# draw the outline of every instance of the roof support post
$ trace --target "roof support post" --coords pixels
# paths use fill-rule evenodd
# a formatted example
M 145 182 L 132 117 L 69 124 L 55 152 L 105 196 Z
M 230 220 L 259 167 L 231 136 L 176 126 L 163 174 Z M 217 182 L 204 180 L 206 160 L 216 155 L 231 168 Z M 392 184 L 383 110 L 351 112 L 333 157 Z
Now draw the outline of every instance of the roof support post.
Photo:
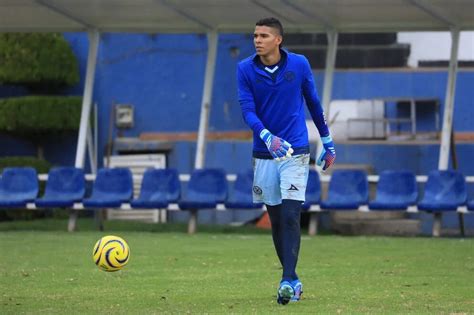
M 329 118 L 330 104 L 332 96 L 332 90 L 335 66 L 337 47 L 338 36 L 338 32 L 332 30 L 327 32 L 328 46 L 326 56 L 326 65 L 324 81 L 323 94 L 323 109 L 328 120 Z
M 84 91 L 82 102 L 81 118 L 76 153 L 75 166 L 82 169 L 84 166 L 87 132 L 89 125 L 89 120 L 92 103 L 92 98 L 94 83 L 98 47 L 100 35 L 98 31 L 94 30 L 88 33 L 89 41 L 88 57 Z
M 208 127 L 211 104 L 213 85 L 216 63 L 218 39 L 218 35 L 217 31 L 210 31 L 207 33 L 208 45 L 208 51 L 203 92 L 201 107 L 199 128 L 198 132 L 196 153 L 195 160 L 195 168 L 199 169 L 204 167 L 206 144 L 206 136 Z
M 451 36 L 452 40 L 451 45 L 451 54 L 448 72 L 448 78 L 445 99 L 441 139 L 438 169 L 444 170 L 448 169 L 449 163 L 449 159 L 451 135 L 452 130 L 455 94 L 456 79 L 457 75 L 458 53 L 460 33 L 459 29 L 451 29 Z
M 93 30 L 88 33 L 89 41 L 88 57 L 84 90 L 82 105 L 81 118 L 77 146 L 75 163 L 75 167 L 83 169 L 84 165 L 86 146 L 89 136 L 89 150 L 91 150 L 93 146 L 90 138 L 92 134 L 90 130 L 89 121 L 90 113 L 92 105 L 92 95 L 93 91 L 97 56 L 98 47 L 100 35 L 97 30 Z M 77 210 L 71 210 L 68 225 L 68 231 L 71 232 L 75 230 L 77 218 Z M 91 157 L 96 155 L 90 152 Z

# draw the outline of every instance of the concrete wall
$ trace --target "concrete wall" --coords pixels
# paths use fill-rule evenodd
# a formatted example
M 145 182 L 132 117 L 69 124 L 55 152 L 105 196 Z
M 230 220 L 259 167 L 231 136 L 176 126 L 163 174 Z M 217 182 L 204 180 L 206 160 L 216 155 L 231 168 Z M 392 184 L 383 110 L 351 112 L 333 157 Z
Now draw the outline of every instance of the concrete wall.
M 132 104 L 135 109 L 135 127 L 121 131 L 114 130 L 114 136 L 138 137 L 142 132 L 198 131 L 198 127 L 208 41 L 204 35 L 102 34 L 98 56 L 94 98 L 99 106 L 99 155 L 103 156 L 108 137 L 108 128 L 113 104 Z M 389 70 L 335 71 L 333 99 L 363 99 L 379 97 L 435 97 L 440 99 L 442 114 L 447 80 L 447 70 Z M 243 123 L 237 98 L 236 81 L 236 65 L 240 60 L 253 53 L 252 38 L 248 35 L 220 35 L 209 130 L 248 130 L 247 126 Z M 408 169 L 418 174 L 424 174 L 437 167 L 439 150 L 437 145 L 409 145 L 401 146 L 340 144 L 336 143 L 337 163 L 373 165 L 374 173 L 387 169 Z M 208 145 L 206 166 L 223 168 L 230 173 L 235 173 L 251 167 L 251 142 L 212 142 Z M 460 70 L 457 80 L 455 104 L 454 131 L 474 131 L 472 116 L 474 109 L 474 71 Z M 46 158 L 56 165 L 74 165 L 77 135 L 71 135 L 63 138 L 52 138 L 45 152 Z M 77 86 L 65 90 L 64 94 L 82 95 L 84 81 L 88 46 L 87 35 L 80 33 L 69 33 L 64 35 L 70 43 L 80 63 L 81 81 Z M 195 143 L 177 142 L 169 157 L 169 166 L 178 168 L 181 173 L 189 173 L 194 166 Z M 0 139 L 0 156 L 35 154 L 30 143 L 2 135 Z M 474 175 L 474 165 L 470 162 L 474 154 L 474 145 L 462 144 L 457 147 L 460 170 L 466 175 Z M 432 131 L 432 111 L 419 109 L 417 125 L 420 130 Z M 0 87 L 0 97 L 23 95 L 26 91 L 15 87 Z M 322 91 L 324 73 L 318 71 L 314 73 L 318 92 Z M 393 108 L 387 108 L 388 115 L 393 116 L 397 114 Z

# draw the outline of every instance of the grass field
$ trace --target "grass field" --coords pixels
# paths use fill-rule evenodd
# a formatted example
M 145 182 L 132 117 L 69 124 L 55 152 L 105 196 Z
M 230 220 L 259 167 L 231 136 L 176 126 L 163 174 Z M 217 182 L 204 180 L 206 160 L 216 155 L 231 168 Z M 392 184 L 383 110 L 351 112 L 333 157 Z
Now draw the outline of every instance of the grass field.
M 66 221 L 39 220 L 28 222 L 0 223 L 0 314 L 204 314 L 306 314 L 325 313 L 342 314 L 357 313 L 388 314 L 470 314 L 474 313 L 474 239 L 446 238 L 346 237 L 330 235 L 303 238 L 299 266 L 299 274 L 304 285 L 304 294 L 301 302 L 284 306 L 278 305 L 274 299 L 281 271 L 272 247 L 270 233 L 248 228 L 201 228 L 197 235 L 185 235 L 185 226 L 114 222 L 106 223 L 106 232 L 94 231 L 92 221 L 82 220 L 79 226 L 80 232 L 65 233 Z M 97 239 L 106 234 L 116 234 L 126 239 L 131 247 L 131 260 L 124 270 L 114 273 L 101 272 L 93 262 L 91 256 L 92 248 Z

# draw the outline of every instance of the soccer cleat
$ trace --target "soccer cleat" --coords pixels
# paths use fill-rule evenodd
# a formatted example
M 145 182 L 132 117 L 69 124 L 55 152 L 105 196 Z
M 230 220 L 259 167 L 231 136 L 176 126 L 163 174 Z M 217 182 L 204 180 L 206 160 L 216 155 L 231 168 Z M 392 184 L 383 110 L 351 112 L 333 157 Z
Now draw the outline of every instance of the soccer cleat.
M 294 292 L 294 296 L 292 297 L 290 301 L 293 302 L 298 302 L 301 298 L 303 291 L 302 287 L 303 288 L 302 284 L 299 280 L 295 280 L 291 282 Z
M 277 299 L 278 304 L 280 304 L 284 305 L 288 304 L 290 300 L 294 297 L 294 290 L 290 282 L 286 281 L 282 281 L 278 290 Z

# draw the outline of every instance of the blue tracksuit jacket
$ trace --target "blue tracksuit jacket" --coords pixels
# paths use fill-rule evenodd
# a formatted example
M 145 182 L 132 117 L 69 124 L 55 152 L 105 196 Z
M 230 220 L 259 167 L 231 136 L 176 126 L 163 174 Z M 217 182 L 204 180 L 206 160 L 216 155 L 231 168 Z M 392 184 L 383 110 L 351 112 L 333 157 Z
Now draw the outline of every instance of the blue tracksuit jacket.
M 305 100 L 312 118 L 319 132 L 321 137 L 330 135 L 324 116 L 323 110 L 316 90 L 310 65 L 306 57 L 280 49 L 281 53 L 286 55 L 286 61 L 278 71 L 276 78 L 272 79 L 271 75 L 257 65 L 259 56 L 255 54 L 241 61 L 238 65 L 237 75 L 238 79 L 238 95 L 244 120 L 253 131 L 254 142 L 253 149 L 253 156 L 257 158 L 270 159 L 272 158 L 265 144 L 259 137 L 261 131 L 266 128 L 273 134 L 289 142 L 294 150 L 294 155 L 298 154 L 309 153 L 308 133 L 306 127 L 304 106 Z

